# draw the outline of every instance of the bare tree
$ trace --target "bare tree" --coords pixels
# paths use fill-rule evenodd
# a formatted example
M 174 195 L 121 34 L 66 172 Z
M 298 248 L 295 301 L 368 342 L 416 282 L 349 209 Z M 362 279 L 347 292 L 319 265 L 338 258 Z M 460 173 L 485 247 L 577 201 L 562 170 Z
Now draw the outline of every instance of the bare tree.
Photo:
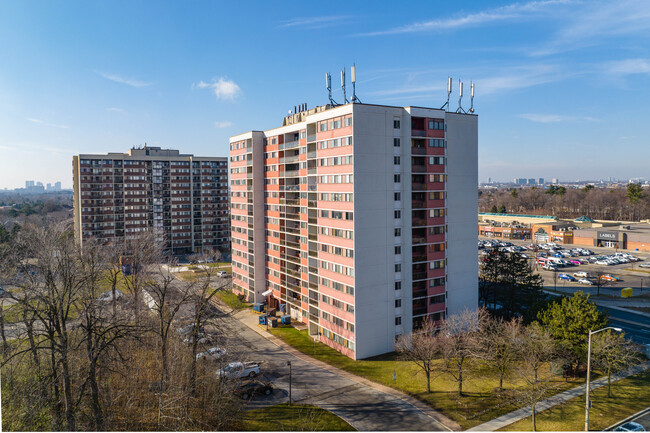
M 438 335 L 441 356 L 444 361 L 444 372 L 451 376 L 458 385 L 458 395 L 463 397 L 463 384 L 467 374 L 467 365 L 466 361 L 476 352 L 477 342 L 477 336 L 484 327 L 488 316 L 484 309 L 473 310 L 465 310 L 459 313 L 451 315 L 444 319 L 440 325 L 440 331 Z
M 539 370 L 546 363 L 548 363 L 555 359 L 556 353 L 554 340 L 548 332 L 536 322 L 526 327 L 520 339 L 519 350 L 519 354 L 520 360 L 516 369 L 518 377 L 524 382 L 524 386 L 517 390 L 523 401 L 531 406 L 532 412 L 533 431 L 536 431 L 536 404 L 544 398 L 551 385 L 551 374 L 540 377 Z
M 431 376 L 436 368 L 436 359 L 439 355 L 440 351 L 440 340 L 435 334 L 437 327 L 436 323 L 431 320 L 427 317 L 423 322 L 421 328 L 404 336 L 400 336 L 395 345 L 396 351 L 405 359 L 414 363 L 425 375 L 427 382 L 427 392 L 431 393 Z
M 592 348 L 593 361 L 596 367 L 607 374 L 608 382 L 608 397 L 612 397 L 611 388 L 611 375 L 632 365 L 639 360 L 639 356 L 631 341 L 625 338 L 623 334 L 614 332 L 607 330 L 593 337 Z
M 521 338 L 523 331 L 522 322 L 520 318 L 516 318 L 506 321 L 500 318 L 489 318 L 486 322 L 486 326 L 477 336 L 477 356 L 487 362 L 499 375 L 499 391 L 503 390 L 503 380 L 510 375 L 518 359 L 517 345 Z

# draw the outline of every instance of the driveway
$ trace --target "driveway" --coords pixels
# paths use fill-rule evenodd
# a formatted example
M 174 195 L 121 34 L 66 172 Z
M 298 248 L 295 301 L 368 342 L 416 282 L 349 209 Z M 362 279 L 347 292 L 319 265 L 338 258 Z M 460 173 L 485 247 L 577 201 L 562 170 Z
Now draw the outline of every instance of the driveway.
M 263 361 L 262 370 L 264 376 L 278 388 L 272 397 L 261 397 L 250 402 L 249 407 L 254 408 L 288 401 L 289 379 L 289 368 L 286 361 L 291 361 L 292 400 L 296 402 L 317 405 L 334 413 L 347 421 L 359 431 L 448 431 L 449 429 L 408 402 L 308 362 L 286 351 L 251 328 L 237 318 L 251 313 L 243 310 L 234 316 L 220 312 L 217 322 L 222 331 L 229 336 L 228 346 L 231 360 L 239 359 Z

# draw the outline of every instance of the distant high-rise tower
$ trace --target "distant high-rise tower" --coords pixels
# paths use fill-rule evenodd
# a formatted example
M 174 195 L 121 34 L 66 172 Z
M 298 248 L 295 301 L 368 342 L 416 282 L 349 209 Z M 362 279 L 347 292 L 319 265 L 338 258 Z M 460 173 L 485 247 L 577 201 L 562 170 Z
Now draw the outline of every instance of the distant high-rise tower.
M 544 185 L 545 183 L 545 179 L 543 178 L 539 178 L 538 181 L 538 185 Z

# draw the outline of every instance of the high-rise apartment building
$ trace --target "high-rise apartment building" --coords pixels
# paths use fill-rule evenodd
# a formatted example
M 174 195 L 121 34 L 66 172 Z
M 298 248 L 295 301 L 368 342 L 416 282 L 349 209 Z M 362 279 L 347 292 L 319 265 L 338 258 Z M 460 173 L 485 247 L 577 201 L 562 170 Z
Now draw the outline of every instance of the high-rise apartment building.
M 333 107 L 323 106 L 286 116 L 282 127 L 265 131 L 253 131 L 230 138 L 231 216 L 234 290 L 255 302 L 266 302 L 308 325 L 310 334 L 349 357 L 360 359 L 394 350 L 395 337 L 409 332 L 429 316 L 433 321 L 466 308 L 477 309 L 476 217 L 477 213 L 477 116 L 428 108 L 351 104 Z
M 227 158 L 199 157 L 157 147 L 145 147 L 141 149 L 134 148 L 125 153 L 111 153 L 103 155 L 79 155 L 73 157 L 74 213 L 75 236 L 81 243 L 90 238 L 95 238 L 108 242 L 119 242 L 134 236 L 139 232 L 153 230 L 158 240 L 163 242 L 172 254 L 187 254 L 213 250 L 229 250 L 230 244 L 228 201 L 228 168 Z

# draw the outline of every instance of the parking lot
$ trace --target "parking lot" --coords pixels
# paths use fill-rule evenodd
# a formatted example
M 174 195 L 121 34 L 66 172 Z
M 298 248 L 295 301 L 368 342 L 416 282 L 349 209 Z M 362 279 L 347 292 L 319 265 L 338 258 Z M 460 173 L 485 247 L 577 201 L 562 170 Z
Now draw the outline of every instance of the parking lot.
M 580 247 L 595 253 L 589 256 L 580 256 L 562 257 L 568 264 L 571 260 L 584 262 L 584 264 L 571 264 L 567 266 L 559 267 L 555 270 L 544 269 L 542 264 L 538 262 L 541 255 L 551 255 L 548 250 L 539 249 L 535 251 L 531 249 L 523 250 L 519 253 L 528 256 L 531 267 L 540 273 L 544 280 L 544 287 L 550 290 L 566 291 L 572 288 L 603 296 L 612 296 L 620 298 L 621 294 L 621 289 L 631 287 L 634 297 L 641 296 L 650 298 L 650 269 L 639 266 L 650 262 L 650 253 L 635 251 L 622 251 L 618 253 L 627 253 L 642 260 L 609 265 L 586 262 L 590 257 L 601 256 L 610 256 L 616 253 L 614 249 L 593 247 Z M 522 247 L 531 247 L 531 241 L 503 240 L 515 246 Z M 581 278 L 573 275 L 579 272 L 585 272 L 589 275 L 586 279 L 594 284 L 587 284 L 578 282 Z M 569 245 L 558 245 L 557 252 L 566 252 L 570 249 L 579 246 Z M 495 241 L 495 238 L 479 238 L 483 241 Z M 575 282 L 569 278 L 559 277 L 563 274 L 575 278 Z M 614 281 L 607 276 L 614 276 L 619 281 Z M 598 288 L 599 278 L 601 283 Z

